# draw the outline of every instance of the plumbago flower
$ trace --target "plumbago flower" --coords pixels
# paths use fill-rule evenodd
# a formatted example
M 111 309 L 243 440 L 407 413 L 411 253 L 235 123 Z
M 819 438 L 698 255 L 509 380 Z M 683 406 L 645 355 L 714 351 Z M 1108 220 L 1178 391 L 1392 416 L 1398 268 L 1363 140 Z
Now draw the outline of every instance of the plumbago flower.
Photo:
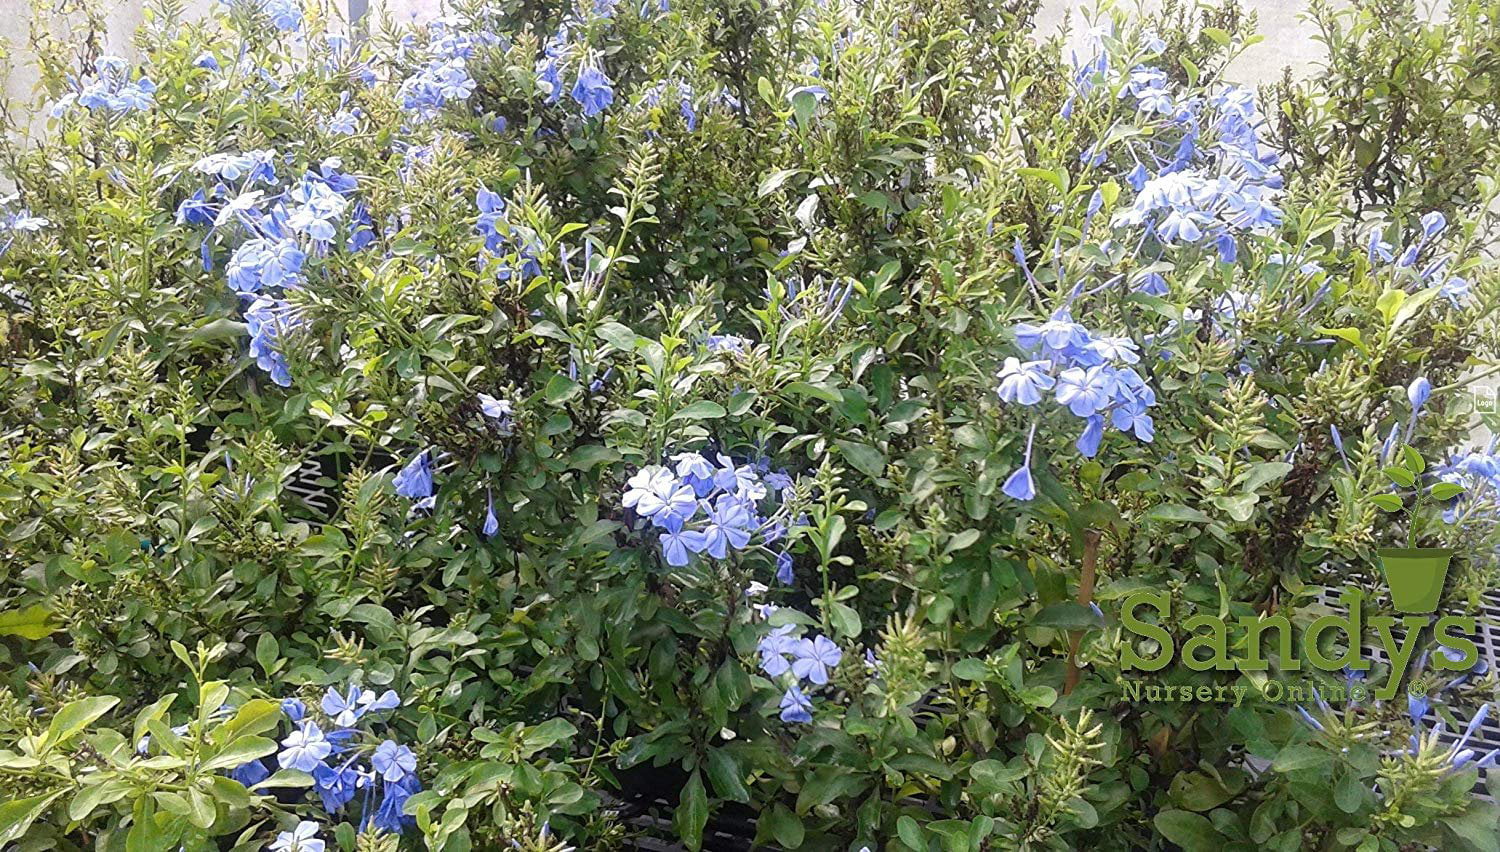
M 1008 357 L 998 375 L 997 395 L 1004 403 L 1026 407 L 1039 406 L 1050 396 L 1056 405 L 1083 422 L 1083 430 L 1074 445 L 1086 458 L 1096 456 L 1107 428 L 1130 434 L 1147 443 L 1154 439 L 1154 420 L 1148 412 L 1157 402 L 1155 392 L 1132 366 L 1140 361 L 1137 344 L 1129 338 L 1098 336 L 1074 321 L 1067 309 L 1060 309 L 1042 324 L 1018 323 L 1013 330 L 1018 344 L 1030 360 Z M 1035 420 L 1029 430 L 1024 464 L 1011 475 L 1001 489 L 1013 499 L 1029 500 L 1036 496 L 1031 461 L 1037 425 Z
M 753 464 L 738 464 L 720 452 L 711 457 L 687 450 L 670 456 L 671 465 L 649 465 L 637 471 L 627 482 L 621 504 L 661 532 L 658 539 L 663 559 L 673 568 L 689 565 L 694 554 L 723 560 L 733 553 L 760 551 L 772 556 L 778 567 L 778 577 L 790 582 L 790 555 L 772 547 L 785 538 L 790 517 L 785 501 L 766 512 L 762 504 L 774 495 L 782 499 L 793 485 L 785 472 L 772 473 Z M 783 575 L 783 562 L 788 568 Z
M 242 153 L 216 153 L 199 158 L 190 169 L 206 183 L 177 206 L 177 222 L 208 227 L 199 247 L 204 270 L 213 270 L 216 243 L 238 241 L 225 268 L 226 285 L 248 302 L 244 312 L 250 335 L 250 354 L 277 385 L 290 386 L 293 380 L 285 357 L 285 337 L 303 326 L 303 318 L 283 297 L 287 291 L 303 287 L 309 258 L 326 256 L 338 246 L 336 239 L 341 229 L 348 235 L 341 248 L 358 252 L 375 239 L 371 219 L 359 202 L 350 202 L 357 188 L 357 179 L 343 172 L 339 158 L 327 158 L 280 193 L 276 151 L 255 150 Z
M 1431 211 L 1420 217 L 1420 231 L 1402 246 L 1398 256 L 1397 248 L 1383 238 L 1388 226 L 1376 227 L 1369 232 L 1366 260 L 1373 269 L 1389 276 L 1394 286 L 1404 290 L 1414 287 L 1436 288 L 1437 295 L 1445 300 L 1455 309 L 1466 308 L 1474 302 L 1470 280 L 1452 272 L 1458 255 L 1450 251 L 1443 251 L 1438 239 L 1447 230 L 1447 219 L 1441 212 Z
M 0 258 L 8 252 L 17 236 L 38 232 L 52 224 L 47 219 L 31 215 L 30 211 L 23 207 L 12 210 L 11 205 L 17 201 L 17 196 L 13 195 L 0 200 Z
M 1282 214 L 1276 202 L 1283 182 L 1277 170 L 1281 156 L 1263 141 L 1260 134 L 1267 121 L 1258 109 L 1253 91 L 1225 85 L 1204 96 L 1180 96 L 1165 71 L 1148 65 L 1113 69 L 1101 39 L 1092 41 L 1092 58 L 1079 69 L 1074 94 L 1064 115 L 1070 118 L 1074 101 L 1100 98 L 1113 89 L 1136 108 L 1136 124 L 1150 130 L 1118 141 L 1109 148 L 1094 146 L 1083 152 L 1084 163 L 1118 173 L 1137 194 L 1129 205 L 1112 216 L 1115 226 L 1144 227 L 1150 242 L 1141 249 L 1148 256 L 1159 256 L 1175 246 L 1213 245 L 1221 262 L 1232 263 L 1238 258 L 1240 232 L 1267 233 L 1280 225 Z M 1088 212 L 1089 219 L 1099 209 L 1096 201 Z
M 760 641 L 757 647 L 761 672 L 785 688 L 779 704 L 781 720 L 791 723 L 812 722 L 813 703 L 806 691 L 829 684 L 831 676 L 843 659 L 843 653 L 836 643 L 824 635 L 816 634 L 804 638 L 794 637 L 795 624 L 785 624 L 769 631 Z M 769 618 L 778 608 L 769 604 L 760 608 L 764 617 Z
M 132 80 L 130 76 L 129 63 L 119 57 L 105 56 L 95 60 L 92 79 L 71 81 L 74 91 L 60 98 L 52 107 L 51 114 L 55 117 L 61 117 L 76 107 L 118 115 L 136 111 L 148 111 L 154 106 L 155 84 L 144 75 Z
M 251 761 L 230 773 L 236 778 L 256 783 L 270 775 L 268 760 L 278 767 L 303 772 L 311 776 L 310 792 L 328 815 L 347 813 L 354 826 L 370 826 L 387 833 L 399 833 L 415 824 L 414 819 L 401 813 L 406 801 L 421 789 L 418 758 L 411 748 L 388 737 L 377 737 L 368 729 L 382 713 L 398 708 L 402 701 L 394 691 L 375 692 L 352 682 L 343 692 L 330 686 L 313 712 L 297 698 L 282 699 L 282 710 L 292 725 L 274 757 Z M 286 841 L 285 849 L 320 849 L 322 843 L 314 838 L 319 826 L 306 820 L 290 832 L 283 832 L 277 842 Z
M 320 826 L 312 821 L 304 820 L 299 822 L 297 826 L 291 830 L 280 832 L 270 847 L 271 852 L 325 852 L 326 846 L 324 841 L 318 838 Z
M 476 223 L 476 230 L 484 239 L 484 249 L 480 256 L 483 265 L 494 263 L 496 277 L 506 281 L 519 272 L 521 281 L 528 281 L 541 274 L 540 256 L 543 249 L 540 239 L 534 231 L 525 226 L 511 223 L 506 217 L 508 206 L 502 196 L 481 186 L 477 189 L 476 204 L 480 214 Z

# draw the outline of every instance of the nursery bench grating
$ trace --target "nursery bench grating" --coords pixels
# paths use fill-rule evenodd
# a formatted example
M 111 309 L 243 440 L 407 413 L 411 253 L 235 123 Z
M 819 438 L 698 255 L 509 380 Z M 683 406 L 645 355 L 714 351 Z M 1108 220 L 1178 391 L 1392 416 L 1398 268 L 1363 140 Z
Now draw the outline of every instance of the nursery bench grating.
M 1492 675 L 1500 671 L 1496 664 L 1500 662 L 1500 591 L 1489 591 L 1482 596 L 1479 611 L 1476 615 L 1476 631 L 1467 635 L 1479 649 L 1481 662 Z M 1500 748 L 1500 715 L 1493 711 L 1471 738 L 1469 746 L 1479 755 Z M 1345 581 L 1363 589 L 1380 604 L 1387 600 L 1382 583 L 1371 582 L 1368 577 L 1351 576 Z M 1346 610 L 1339 598 L 1341 587 L 1329 585 L 1319 593 L 1319 601 L 1337 614 L 1345 614 Z M 1481 783 L 1489 794 L 1486 799 L 1500 793 L 1500 766 L 1480 771 Z M 1389 658 L 1379 643 L 1367 643 L 1364 648 L 1368 658 L 1377 663 L 1389 663 Z M 1439 735 L 1440 742 L 1455 743 L 1463 731 L 1446 724 Z M 1467 712 L 1455 715 L 1461 722 L 1467 721 L 1483 702 L 1459 702 Z M 1429 729 L 1441 719 L 1434 709 L 1423 716 L 1423 725 Z M 1397 641 L 1404 639 L 1405 631 L 1398 623 L 1391 632 Z

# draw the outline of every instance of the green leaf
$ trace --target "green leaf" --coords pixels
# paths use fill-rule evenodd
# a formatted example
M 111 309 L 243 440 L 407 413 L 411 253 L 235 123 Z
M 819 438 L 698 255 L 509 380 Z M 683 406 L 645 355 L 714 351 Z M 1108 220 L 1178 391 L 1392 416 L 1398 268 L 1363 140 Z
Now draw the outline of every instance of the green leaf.
M 1404 502 L 1399 496 L 1391 494 L 1381 494 L 1370 497 L 1371 502 L 1379 508 L 1387 512 L 1398 512 L 1402 510 L 1404 506 Z
M 277 749 L 276 741 L 268 738 L 257 736 L 244 736 L 235 740 L 201 765 L 203 771 L 234 768 L 255 759 L 274 753 Z
M 1032 167 L 1024 167 L 1016 170 L 1020 175 L 1044 180 L 1052 185 L 1062 194 L 1067 194 L 1067 180 L 1065 175 L 1052 170 Z
M 788 384 L 784 389 L 787 393 L 816 398 L 830 403 L 837 404 L 843 401 L 842 396 L 832 389 L 801 381 Z
M 1430 491 L 1432 497 L 1437 500 L 1442 501 L 1448 500 L 1461 494 L 1466 490 L 1464 486 L 1454 483 L 1443 482 L 1433 485 Z
M 52 611 L 43 605 L 37 604 L 23 609 L 0 612 L 0 635 L 14 635 L 30 640 L 38 640 L 58 630 L 61 626 L 52 620 Z
M 1352 771 L 1345 771 L 1335 786 L 1334 791 L 1334 801 L 1338 808 L 1346 813 L 1352 814 L 1357 812 L 1365 801 L 1367 791 L 1357 774 Z
M 1183 810 L 1173 810 L 1160 811 L 1153 820 L 1156 829 L 1168 840 L 1182 847 L 1185 852 L 1198 852 L 1198 850 L 1218 850 L 1225 844 L 1226 840 L 1214 827 L 1208 819 L 1198 814 Z
M 845 459 L 858 470 L 873 479 L 878 478 L 883 474 L 886 463 L 885 455 L 877 449 L 866 444 L 839 439 L 835 442 Z
M 778 803 L 773 806 L 768 815 L 761 818 L 766 821 L 769 834 L 784 849 L 798 849 L 805 839 L 805 830 L 799 817 L 783 805 Z
M 725 408 L 718 403 L 708 400 L 700 400 L 681 409 L 671 417 L 669 421 L 715 419 L 724 417 L 727 413 Z
M 1330 328 L 1318 328 L 1319 333 L 1333 336 L 1350 343 L 1363 352 L 1368 353 L 1368 348 L 1362 339 L 1361 329 L 1354 327 Z
M 1254 492 L 1264 485 L 1281 480 L 1293 469 L 1293 465 L 1286 462 L 1272 461 L 1258 463 L 1252 466 L 1244 476 L 1242 487 L 1245 492 Z
M 566 375 L 558 373 L 553 375 L 549 380 L 544 390 L 544 400 L 553 405 L 558 405 L 581 393 L 582 387 L 577 381 L 569 379 Z
M 897 822 L 897 834 L 901 841 L 912 850 L 919 852 L 928 848 L 921 827 L 910 815 L 902 815 Z
M 1043 607 L 1031 620 L 1031 626 L 1068 630 L 1085 630 L 1102 629 L 1105 625 L 1103 619 L 1089 607 L 1075 602 L 1060 602 Z
M 706 792 L 700 773 L 695 770 L 681 791 L 680 802 L 674 814 L 674 822 L 678 835 L 689 850 L 697 850 L 701 848 L 704 828 L 708 817 L 708 808 Z
M 595 331 L 596 336 L 615 348 L 623 352 L 633 352 L 636 347 L 638 337 L 635 332 L 623 324 L 616 322 L 604 322 Z
M 571 468 L 581 470 L 589 470 L 601 464 L 608 464 L 618 461 L 621 457 L 619 452 L 612 448 L 596 444 L 589 444 L 574 449 L 569 455 L 569 464 Z
M 776 191 L 791 177 L 803 171 L 802 169 L 781 169 L 770 173 L 760 184 L 757 190 L 757 197 L 762 198 Z
M 66 790 L 60 790 L 49 793 L 0 803 L 0 844 L 7 844 L 20 839 L 35 820 L 43 814 L 53 801 L 63 794 Z
M 710 748 L 706 766 L 709 779 L 716 794 L 721 798 L 743 803 L 750 803 L 750 794 L 743 781 L 743 773 L 737 760 L 727 750 L 720 748 Z
M 1330 761 L 1329 754 L 1319 749 L 1308 745 L 1296 744 L 1283 749 L 1272 762 L 1272 769 L 1277 772 L 1285 773 L 1322 765 Z
M 70 702 L 62 707 L 53 718 L 46 734 L 47 748 L 51 749 L 65 744 L 89 725 L 117 705 L 121 699 L 111 696 L 95 696 Z
M 1201 511 L 1179 504 L 1162 504 L 1154 507 L 1147 514 L 1148 519 L 1160 521 L 1207 523 L 1211 521 L 1210 517 Z
M 1419 452 L 1409 446 L 1403 446 L 1401 450 L 1402 456 L 1402 466 L 1414 474 L 1420 474 L 1425 471 L 1426 467 L 1425 461 Z
M 255 659 L 265 673 L 269 676 L 272 672 L 273 668 L 279 657 L 279 645 L 275 636 L 269 633 L 262 633 L 257 641 L 255 649 Z
M 1395 466 L 1391 466 L 1384 469 L 1383 473 L 1387 476 L 1386 477 L 1396 484 L 1403 487 L 1412 487 L 1415 483 L 1415 475 L 1410 471 L 1403 467 Z
M 1232 798 L 1233 793 L 1218 779 L 1199 771 L 1181 772 L 1173 779 L 1170 790 L 1171 799 L 1182 807 L 1188 810 L 1201 813 L 1211 810 Z

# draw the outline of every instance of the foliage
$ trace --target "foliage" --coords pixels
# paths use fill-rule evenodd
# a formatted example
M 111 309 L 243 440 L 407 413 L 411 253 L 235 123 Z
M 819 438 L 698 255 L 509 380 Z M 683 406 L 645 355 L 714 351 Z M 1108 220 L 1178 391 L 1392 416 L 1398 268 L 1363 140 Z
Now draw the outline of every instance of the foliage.
M 1284 615 L 1304 630 L 1325 587 L 1375 583 L 1375 548 L 1396 538 L 1459 547 L 1444 606 L 1472 608 L 1498 580 L 1500 468 L 1493 447 L 1470 448 L 1464 388 L 1496 367 L 1496 153 L 1494 4 L 1455 3 L 1448 23 L 1418 25 L 1406 0 L 1314 11 L 1333 51 L 1326 72 L 1254 93 L 1225 79 L 1255 22 L 1235 6 L 1101 11 L 1071 49 L 1033 34 L 1034 3 L 687 0 L 642 3 L 453 2 L 452 16 L 418 27 L 382 22 L 353 39 L 324 4 L 231 0 L 202 21 L 157 2 L 132 62 L 98 55 L 98 39 L 38 37 L 46 132 L 12 109 L 0 161 L 18 190 L 0 215 L 0 660 L 0 840 L 34 848 L 621 849 L 643 830 L 637 799 L 667 795 L 672 833 L 696 850 L 720 816 L 753 815 L 758 842 L 788 849 L 1209 848 L 1495 848 L 1497 811 L 1471 788 L 1496 756 L 1440 740 L 1408 706 L 1322 699 L 1336 684 L 1270 654 L 1271 671 L 1165 671 L 1158 682 L 1189 690 L 1251 687 L 1247 700 L 1207 705 L 1132 700 L 1116 601 L 1145 587 L 1169 594 L 1180 644 L 1194 616 Z M 1477 728 L 1495 686 L 1482 668 L 1437 685 L 1421 663 L 1410 675 L 1449 724 Z M 1445 512 L 1416 529 L 1376 510 L 1390 471 L 1431 474 Z M 1320 686 L 1306 708 L 1257 697 L 1269 679 Z

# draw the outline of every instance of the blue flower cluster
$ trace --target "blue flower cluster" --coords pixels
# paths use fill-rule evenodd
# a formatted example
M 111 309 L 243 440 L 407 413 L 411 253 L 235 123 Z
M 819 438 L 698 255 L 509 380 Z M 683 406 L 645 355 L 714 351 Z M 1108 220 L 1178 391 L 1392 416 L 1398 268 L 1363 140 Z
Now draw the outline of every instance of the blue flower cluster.
M 554 104 L 560 101 L 565 89 L 562 77 L 565 64 L 572 64 L 576 56 L 574 83 L 566 92 L 580 106 L 583 116 L 590 119 L 606 110 L 614 101 L 613 83 L 605 72 L 598 57 L 591 52 L 585 43 L 571 41 L 575 28 L 570 21 L 565 20 L 543 48 L 543 57 L 536 62 L 535 72 L 548 104 Z
M 690 564 L 692 553 L 723 560 L 729 553 L 757 549 L 774 556 L 778 579 L 787 584 L 792 580 L 792 559 L 785 550 L 774 551 L 770 548 L 785 539 L 788 528 L 788 507 L 784 502 L 768 513 L 762 511 L 762 504 L 774 495 L 783 495 L 793 484 L 786 472 L 769 470 L 768 463 L 738 465 L 722 452 L 712 458 L 690 450 L 670 456 L 671 465 L 650 465 L 642 468 L 628 480 L 622 503 L 660 532 L 659 544 L 665 563 L 678 568 Z
M 1433 472 L 1437 480 L 1463 486 L 1465 490 L 1446 507 L 1444 517 L 1447 522 L 1469 529 L 1492 528 L 1500 522 L 1500 453 L 1497 449 L 1497 438 L 1493 438 L 1485 448 L 1452 455 L 1443 463 L 1434 467 Z
M 344 245 L 351 251 L 361 250 L 375 240 L 373 221 L 362 203 L 351 202 L 358 180 L 341 172 L 342 164 L 337 158 L 328 158 L 278 194 L 277 154 L 269 149 L 239 153 L 215 153 L 199 159 L 191 169 L 213 183 L 200 188 L 177 207 L 177 222 L 208 227 L 200 248 L 205 270 L 212 269 L 216 238 L 241 240 L 232 252 L 225 270 L 227 286 L 249 302 L 244 314 L 251 335 L 250 353 L 276 384 L 289 387 L 292 378 L 284 355 L 283 336 L 303 323 L 296 311 L 281 295 L 303 285 L 306 260 L 332 251 L 341 228 L 345 233 Z
M 468 69 L 468 60 L 476 56 L 479 48 L 501 44 L 500 38 L 491 32 L 466 30 L 450 19 L 442 18 L 429 23 L 429 39 L 423 54 L 423 63 L 416 72 L 402 83 L 399 93 L 403 107 L 412 118 L 424 122 L 435 118 L 443 108 L 452 103 L 467 101 L 477 86 Z
M 768 677 L 785 683 L 785 689 L 779 704 L 781 720 L 791 723 L 806 723 L 812 720 L 813 701 L 807 693 L 815 687 L 828 685 L 831 674 L 842 661 L 843 653 L 837 644 L 825 635 L 817 634 L 807 637 L 794 636 L 795 624 L 786 624 L 769 631 L 758 643 L 759 667 Z M 776 610 L 774 606 L 767 605 L 761 608 L 767 617 Z
M 0 200 L 0 257 L 4 256 L 9 250 L 18 234 L 35 233 L 51 225 L 50 221 L 44 218 L 31 215 L 29 209 L 23 207 L 11 210 L 12 205 L 18 200 L 18 196 L 13 195 Z
M 283 32 L 292 32 L 300 29 L 303 22 L 301 0 L 219 0 L 222 4 L 236 11 L 247 11 L 266 15 L 276 29 Z
M 1000 382 L 996 392 L 1003 402 L 1029 407 L 1040 404 L 1049 392 L 1057 405 L 1085 422 L 1075 446 L 1087 458 L 1096 455 L 1108 426 L 1150 443 L 1154 437 L 1154 422 L 1148 410 L 1157 403 L 1155 392 L 1132 366 L 1140 361 L 1137 343 L 1128 338 L 1097 336 L 1073 320 L 1067 309 L 1061 309 L 1040 325 L 1021 322 L 1013 329 L 1019 346 L 1029 360 L 1008 357 L 998 375 Z M 1008 478 L 1002 490 L 1013 499 L 1030 500 L 1036 495 L 1030 463 L 1036 427 L 1034 422 L 1028 438 L 1025 463 Z
M 329 687 L 314 713 L 301 701 L 292 697 L 281 701 L 283 711 L 294 727 L 281 741 L 273 762 L 276 767 L 310 774 L 311 788 L 329 815 L 343 811 L 359 798 L 357 825 L 395 834 L 414 825 L 414 819 L 401 813 L 406 801 L 421 789 L 415 753 L 408 747 L 386 737 L 377 741 L 365 728 L 377 714 L 400 707 L 400 698 L 392 689 L 379 693 L 351 683 L 344 693 Z M 249 787 L 271 776 L 270 758 L 251 761 L 235 769 L 230 776 Z M 322 842 L 315 840 L 317 825 L 305 821 L 277 839 L 287 841 L 285 848 L 319 848 Z
M 1437 240 L 1447 228 L 1446 218 L 1440 211 L 1430 211 L 1420 218 L 1421 232 L 1401 249 L 1399 256 L 1392 244 L 1384 240 L 1382 228 L 1373 229 L 1369 235 L 1366 256 L 1371 267 L 1388 265 L 1395 270 L 1410 271 L 1422 285 L 1439 287 L 1439 296 L 1446 298 L 1455 309 L 1465 307 L 1473 302 L 1470 283 L 1466 278 L 1450 274 L 1449 270 L 1456 257 L 1455 253 L 1437 251 Z
M 280 832 L 269 848 L 270 852 L 326 852 L 326 842 L 318 838 L 320 828 L 317 823 L 309 820 L 302 820 L 291 830 Z
M 118 57 L 102 56 L 95 61 L 93 78 L 88 80 L 71 80 L 73 91 L 65 95 L 52 105 L 50 112 L 53 117 L 61 117 L 76 105 L 92 111 L 99 110 L 114 114 L 150 110 L 154 104 L 155 84 L 144 75 L 131 81 L 128 62 Z
M 1120 70 L 1118 82 L 1109 79 L 1112 69 L 1101 39 L 1095 36 L 1092 57 L 1077 71 L 1074 94 L 1063 114 L 1071 116 L 1074 100 L 1114 89 L 1135 103 L 1137 125 L 1147 132 L 1130 135 L 1119 143 L 1125 153 L 1116 160 L 1136 195 L 1130 206 L 1114 214 L 1115 225 L 1144 226 L 1159 246 L 1213 244 L 1221 261 L 1233 263 L 1238 255 L 1237 234 L 1242 231 L 1262 232 L 1279 226 L 1282 214 L 1275 201 L 1283 182 L 1277 169 L 1281 157 L 1260 139 L 1265 117 L 1259 112 L 1253 91 L 1228 85 L 1206 97 L 1179 97 L 1165 71 L 1145 64 Z M 1096 144 L 1083 153 L 1085 163 L 1103 166 L 1112 153 Z M 1159 53 L 1159 39 L 1147 51 Z
M 505 259 L 496 266 L 496 276 L 505 281 L 518 271 L 522 281 L 528 281 L 541 274 L 540 256 L 542 252 L 541 240 L 533 230 L 523 225 L 511 223 L 506 217 L 507 204 L 500 195 L 480 185 L 475 202 L 480 213 L 475 228 L 483 238 L 485 245 L 483 260 Z M 515 257 L 515 267 L 507 258 Z

